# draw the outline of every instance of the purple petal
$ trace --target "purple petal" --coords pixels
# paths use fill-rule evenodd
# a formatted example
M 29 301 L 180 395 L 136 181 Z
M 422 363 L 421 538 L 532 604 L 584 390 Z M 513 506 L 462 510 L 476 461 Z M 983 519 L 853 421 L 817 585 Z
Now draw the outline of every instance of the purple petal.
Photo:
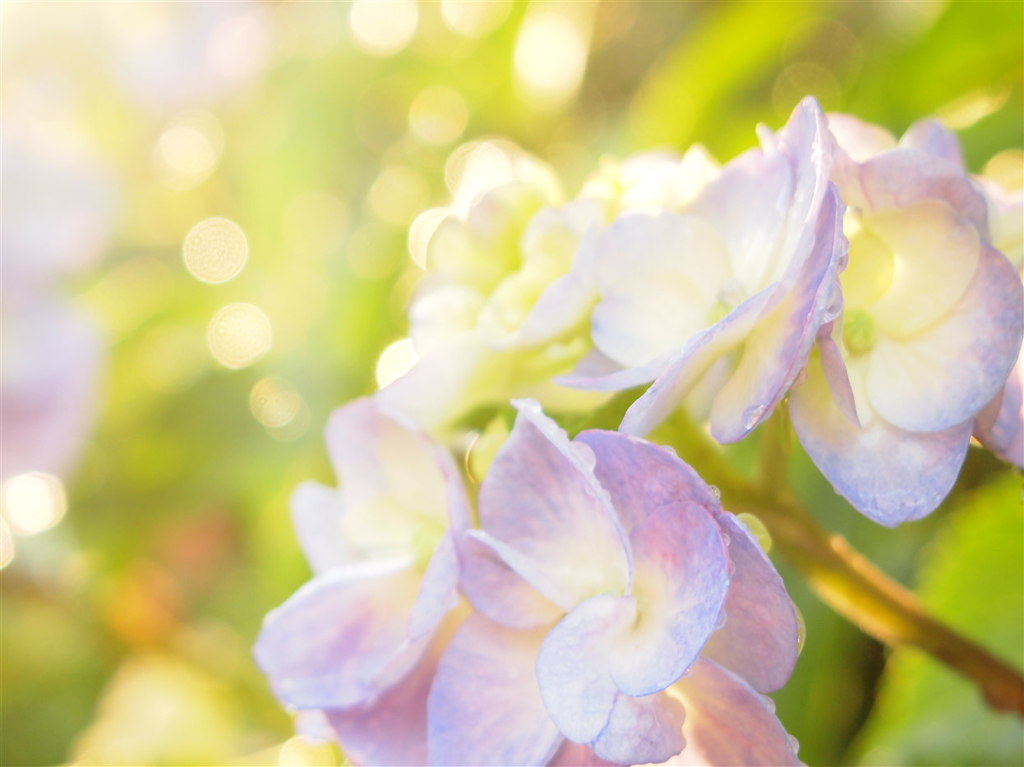
M 965 293 L 945 316 L 926 330 L 909 339 L 896 341 L 881 337 L 872 353 L 867 380 L 867 391 L 871 403 L 878 413 L 895 426 L 912 431 L 940 431 L 958 425 L 974 416 L 995 396 L 1004 384 L 1017 357 L 1024 328 L 1024 291 L 1013 267 L 1005 257 L 987 245 L 983 245 L 977 270 Z
M 951 163 L 963 169 L 964 163 L 959 141 L 953 133 L 940 122 L 933 118 L 917 121 L 906 131 L 900 140 L 899 145 L 903 147 L 920 150 Z
M 520 631 L 498 625 L 477 614 L 469 617 L 456 634 L 442 657 L 428 701 L 430 765 L 537 765 L 546 763 L 560 746 L 563 737 L 546 713 L 533 668 L 546 630 Z
M 292 519 L 300 545 L 314 572 L 319 575 L 334 567 L 342 565 L 351 559 L 352 555 L 344 540 L 341 527 L 342 503 L 337 490 L 312 482 L 302 482 L 293 493 L 291 500 Z
M 861 512 L 878 522 L 889 527 L 926 515 L 935 509 L 953 486 L 966 453 L 972 421 L 939 432 L 914 433 L 901 430 L 876 416 L 865 429 L 854 426 L 836 403 L 818 361 L 811 360 L 806 381 L 792 390 L 789 401 L 793 425 L 806 452 L 839 493 Z
M 432 556 L 422 577 L 418 594 L 409 619 L 409 636 L 413 641 L 432 634 L 444 616 L 458 605 L 459 562 L 451 533 L 443 536 Z
M 336 732 L 345 755 L 354 764 L 388 767 L 404 767 L 428 764 L 428 750 L 427 701 L 444 642 L 440 637 L 423 655 L 417 664 L 400 682 L 366 704 L 350 708 L 326 711 L 328 720 Z
M 617 697 L 606 727 L 592 745 L 595 754 L 609 762 L 627 764 L 656 763 L 664 761 L 679 753 L 684 748 L 683 724 L 685 716 L 684 707 L 676 700 L 663 692 L 648 696 L 636 698 L 621 694 Z
M 625 531 L 629 533 L 655 510 L 669 503 L 693 504 L 708 510 L 720 508 L 717 496 L 692 468 L 679 459 L 670 449 L 623 433 L 603 430 L 589 430 L 580 433 L 574 441 L 584 443 L 592 449 L 597 461 L 595 471 L 598 480 L 608 493 Z
M 479 491 L 479 518 L 485 541 L 514 569 L 552 602 L 567 611 L 593 593 L 624 593 L 629 585 L 630 565 L 627 545 L 607 496 L 593 474 L 593 455 L 587 446 L 570 444 L 566 435 L 531 402 L 518 402 L 519 413 L 511 435 L 495 458 Z
M 706 507 L 677 501 L 659 507 L 634 528 L 630 536 L 634 554 L 634 596 L 638 602 L 637 620 L 616 644 L 611 659 L 610 671 L 618 689 L 627 695 L 644 696 L 665 689 L 685 673 L 717 626 L 729 587 L 729 567 L 724 537 L 714 518 Z
M 1024 385 L 1024 357 L 1019 356 L 1003 390 L 981 411 L 976 419 L 974 433 L 980 441 L 999 456 L 1020 467 L 1024 467 Z
M 537 678 L 544 703 L 551 718 L 565 736 L 578 743 L 591 743 L 598 738 L 607 725 L 619 694 L 608 672 L 609 657 L 616 639 L 631 626 L 636 616 L 636 601 L 630 597 L 600 595 L 588 599 L 569 613 L 544 639 L 536 665 Z
M 529 629 L 552 624 L 564 616 L 564 611 L 545 597 L 530 584 L 542 580 L 542 576 L 532 574 L 526 579 L 504 561 L 489 544 L 494 540 L 488 537 L 480 538 L 480 533 L 474 532 L 466 536 L 461 547 L 461 572 L 462 592 L 477 610 L 489 618 L 510 628 Z
M 407 559 L 359 563 L 334 569 L 313 579 L 267 616 L 254 649 L 258 664 L 267 675 L 277 696 L 287 704 L 298 708 L 339 708 L 369 701 L 415 665 L 427 642 L 409 642 L 409 616 L 417 597 L 420 575 Z
M 798 656 L 799 632 L 796 611 L 781 578 L 757 542 L 734 516 L 726 513 L 718 516 L 718 522 L 728 538 L 729 557 L 734 568 L 725 605 L 725 625 L 714 633 L 703 649 L 702 655 L 740 675 L 757 691 L 766 692 L 777 690 L 785 684 L 793 670 Z
M 677 763 L 690 765 L 699 764 L 715 767 L 730 767 L 737 765 L 780 767 L 801 765 L 789 737 L 775 716 L 770 703 L 741 679 L 713 662 L 702 659 L 693 667 L 693 673 L 679 682 L 672 690 L 682 701 L 687 713 L 683 731 L 687 744 Z
M 712 434 L 718 441 L 725 443 L 738 441 L 769 416 L 790 388 L 805 364 L 819 329 L 829 319 L 826 315 L 833 301 L 839 264 L 846 251 L 841 222 L 843 207 L 834 188 L 829 185 L 820 204 L 811 242 L 800 246 L 809 253 L 799 268 L 787 276 L 786 291 L 783 299 L 762 315 L 743 346 L 735 370 L 714 400 L 710 417 Z

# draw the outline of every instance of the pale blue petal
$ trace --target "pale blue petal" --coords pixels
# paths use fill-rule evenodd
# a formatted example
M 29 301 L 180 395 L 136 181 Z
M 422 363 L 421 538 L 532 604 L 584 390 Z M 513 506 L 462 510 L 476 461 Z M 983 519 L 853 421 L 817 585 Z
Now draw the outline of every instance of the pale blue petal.
M 569 739 L 579 743 L 591 743 L 598 738 L 607 725 L 619 694 L 608 672 L 609 657 L 615 640 L 631 626 L 636 616 L 636 603 L 632 598 L 599 595 L 585 601 L 568 614 L 545 638 L 536 665 L 536 671 L 542 697 L 548 713 L 561 732 Z
M 778 573 L 755 539 L 733 515 L 726 513 L 718 516 L 718 521 L 728 538 L 728 550 L 733 569 L 728 596 L 725 603 L 725 625 L 712 635 L 702 652 L 702 656 L 711 659 L 741 676 L 755 689 L 761 692 L 770 692 L 782 688 L 791 674 L 798 656 L 799 632 L 796 610 Z
M 408 671 L 419 658 L 427 642 L 408 640 L 409 616 L 419 592 L 420 575 L 409 561 L 400 559 L 356 564 L 333 569 L 304 585 L 288 601 L 267 615 L 254 649 L 257 662 L 268 677 L 277 696 L 288 705 L 298 708 L 332 708 L 349 706 L 368 701 Z
M 606 727 L 592 745 L 596 755 L 610 762 L 628 764 L 642 764 L 662 762 L 681 752 L 685 744 L 683 729 L 685 714 L 684 707 L 676 700 L 663 692 L 654 695 L 636 698 L 621 694 L 617 697 Z
M 817 360 L 811 360 L 806 381 L 792 390 L 789 401 L 793 425 L 806 452 L 839 493 L 861 512 L 883 525 L 892 526 L 924 516 L 934 510 L 951 489 L 957 477 L 968 447 L 972 421 L 935 433 L 913 433 L 898 429 L 876 416 L 867 428 L 854 427 L 836 403 Z
M 913 123 L 900 139 L 899 146 L 923 151 L 933 156 L 954 164 L 962 170 L 964 165 L 960 144 L 956 136 L 938 120 L 933 118 L 929 118 Z
M 429 763 L 437 765 L 541 765 L 552 757 L 562 742 L 562 735 L 548 716 L 540 696 L 534 666 L 546 629 L 523 631 L 507 628 L 474 613 L 460 627 L 442 656 L 428 702 L 429 740 Z
M 974 435 L 987 447 L 1005 460 L 1024 468 L 1024 384 L 1024 358 L 1020 356 L 1003 389 L 976 418 Z
M 800 765 L 791 740 L 774 714 L 771 703 L 734 674 L 710 661 L 702 659 L 694 666 L 692 673 L 673 688 L 673 693 L 678 695 L 686 710 L 686 719 L 683 725 L 686 747 L 678 760 L 678 764 L 701 764 L 710 767 L 787 767 Z

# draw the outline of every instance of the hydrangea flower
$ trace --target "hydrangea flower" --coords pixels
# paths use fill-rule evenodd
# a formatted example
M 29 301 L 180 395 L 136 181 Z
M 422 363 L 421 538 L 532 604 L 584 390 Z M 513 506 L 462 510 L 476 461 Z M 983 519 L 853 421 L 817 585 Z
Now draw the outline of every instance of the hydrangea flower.
M 633 764 L 664 761 L 676 755 L 710 764 L 798 764 L 792 745 L 760 693 L 776 689 L 788 679 L 798 652 L 797 618 L 780 578 L 751 535 L 720 507 L 716 493 L 670 451 L 619 432 L 586 431 L 572 441 L 531 402 L 520 402 L 516 424 L 479 488 L 479 528 L 464 534 L 462 589 L 477 611 L 458 629 L 442 658 L 427 702 L 431 764 Z
M 697 177 L 707 184 L 695 195 L 692 186 L 682 198 L 693 197 L 676 210 L 626 212 L 598 236 L 593 257 L 594 278 L 599 298 L 591 316 L 591 335 L 598 353 L 564 382 L 585 388 L 614 389 L 654 382 L 629 410 L 620 428 L 638 435 L 646 434 L 683 402 L 694 417 L 709 420 L 713 436 L 724 443 L 741 439 L 772 413 L 804 365 L 819 328 L 834 317 L 845 248 L 840 222 L 843 208 L 829 179 L 832 145 L 820 107 L 810 98 L 799 104 L 787 125 L 777 134 L 760 130 L 761 146 L 731 161 L 716 175 L 696 166 Z
M 410 335 L 419 359 L 410 371 L 381 391 L 381 400 L 427 428 L 441 431 L 479 405 L 506 402 L 512 396 L 534 396 L 551 405 L 583 410 L 599 400 L 553 384 L 554 376 L 567 371 L 588 348 L 584 324 L 594 293 L 574 263 L 589 233 L 603 222 L 601 206 L 594 200 L 578 200 L 560 206 L 561 192 L 551 170 L 519 150 L 485 143 L 473 151 L 484 153 L 483 168 L 457 188 L 452 206 L 440 212 L 442 219 L 430 238 L 426 252 L 426 273 L 410 308 Z
M 448 453 L 418 430 L 370 399 L 360 399 L 336 411 L 327 425 L 326 440 L 341 489 L 335 490 L 313 483 L 302 484 L 293 495 L 292 509 L 299 540 L 316 575 L 266 619 L 254 652 L 277 697 L 293 709 L 324 711 L 350 757 L 359 763 L 381 765 L 426 764 L 426 696 L 439 655 L 459 618 L 457 588 L 458 564 L 452 535 L 467 525 L 467 508 L 463 485 Z
M 818 353 L 808 367 L 807 380 L 793 390 L 790 401 L 793 424 L 807 452 L 830 482 L 859 510 L 882 524 L 893 525 L 929 514 L 952 488 L 966 452 L 976 416 L 1001 390 L 1019 351 L 1023 323 L 1021 282 L 1012 264 L 989 243 L 985 200 L 962 169 L 958 143 L 940 124 L 927 120 L 912 127 L 897 146 L 887 133 L 844 116 L 830 119 L 840 147 L 834 175 L 849 210 L 843 226 L 850 241 L 849 264 L 842 277 L 843 314 L 821 330 Z

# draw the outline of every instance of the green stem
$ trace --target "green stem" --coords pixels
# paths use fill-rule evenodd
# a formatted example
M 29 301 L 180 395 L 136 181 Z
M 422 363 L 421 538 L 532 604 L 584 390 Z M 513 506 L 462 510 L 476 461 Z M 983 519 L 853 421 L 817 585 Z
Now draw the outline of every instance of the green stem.
M 927 613 L 910 591 L 892 579 L 852 547 L 842 536 L 832 534 L 820 527 L 785 486 L 783 479 L 784 451 L 780 441 L 785 425 L 774 419 L 764 426 L 760 480 L 755 482 L 738 473 L 718 448 L 701 430 L 679 416 L 661 428 L 656 439 L 672 446 L 710 483 L 722 488 L 725 506 L 732 512 L 749 512 L 761 519 L 772 536 L 774 545 L 805 577 L 820 599 L 871 636 L 891 646 L 907 645 L 919 648 L 976 683 L 989 705 L 996 710 L 1014 712 L 1024 718 L 1024 678 L 1018 671 Z

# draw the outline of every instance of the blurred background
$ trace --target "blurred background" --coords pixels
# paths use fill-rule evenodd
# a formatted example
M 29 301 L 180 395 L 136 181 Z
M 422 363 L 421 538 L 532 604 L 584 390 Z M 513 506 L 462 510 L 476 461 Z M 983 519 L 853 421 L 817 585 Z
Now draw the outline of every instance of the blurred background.
M 0 760 L 5 765 L 82 764 L 341 765 L 336 748 L 294 735 L 293 722 L 271 697 L 249 651 L 262 617 L 310 576 L 290 528 L 288 497 L 299 480 L 333 482 L 320 435 L 329 410 L 393 377 L 407 360 L 403 312 L 418 277 L 432 207 L 444 205 L 471 155 L 507 137 L 554 166 L 571 196 L 603 156 L 702 142 L 721 161 L 754 144 L 756 122 L 778 128 L 803 94 L 899 133 L 920 116 L 938 115 L 961 136 L 969 169 L 1020 176 L 1024 132 L 1024 3 L 1009 2 L 563 2 L 356 0 L 352 2 L 5 2 L 0 8 L 2 27 L 3 484 L 0 488 L 1 633 Z M 968 685 L 917 652 L 885 650 L 814 600 L 795 572 L 781 568 L 808 626 L 804 652 L 790 685 L 776 697 L 779 715 L 810 765 L 1021 764 L 1024 738 L 1018 719 L 988 713 Z M 790 474 L 825 525 L 842 532 L 948 621 L 1019 666 L 1024 645 L 1024 548 L 1019 477 L 973 448 L 959 490 L 929 519 L 887 532 L 855 514 L 835 495 L 795 445 Z

